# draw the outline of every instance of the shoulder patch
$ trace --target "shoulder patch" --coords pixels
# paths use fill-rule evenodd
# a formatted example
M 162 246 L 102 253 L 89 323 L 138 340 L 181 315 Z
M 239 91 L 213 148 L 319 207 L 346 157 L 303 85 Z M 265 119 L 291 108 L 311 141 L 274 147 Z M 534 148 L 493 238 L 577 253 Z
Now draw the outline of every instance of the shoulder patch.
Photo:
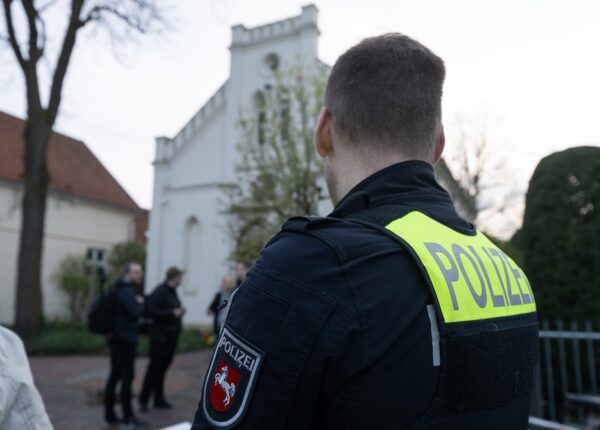
M 212 426 L 219 429 L 229 429 L 238 424 L 246 412 L 265 354 L 259 349 L 225 326 L 222 331 L 213 355 L 211 363 L 204 382 L 203 397 L 203 410 L 207 419 Z

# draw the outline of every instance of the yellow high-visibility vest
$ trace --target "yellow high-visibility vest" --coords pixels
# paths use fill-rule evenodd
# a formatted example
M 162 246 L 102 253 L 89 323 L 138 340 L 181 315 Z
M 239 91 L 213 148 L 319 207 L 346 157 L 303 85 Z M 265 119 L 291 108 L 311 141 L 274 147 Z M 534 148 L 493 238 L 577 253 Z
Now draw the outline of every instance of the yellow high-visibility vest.
M 403 241 L 419 262 L 433 293 L 443 321 L 447 324 L 506 317 L 536 312 L 536 307 L 533 292 L 525 274 L 512 259 L 496 246 L 484 235 L 478 231 L 473 235 L 463 234 L 448 227 L 417 211 L 413 211 L 385 226 Z

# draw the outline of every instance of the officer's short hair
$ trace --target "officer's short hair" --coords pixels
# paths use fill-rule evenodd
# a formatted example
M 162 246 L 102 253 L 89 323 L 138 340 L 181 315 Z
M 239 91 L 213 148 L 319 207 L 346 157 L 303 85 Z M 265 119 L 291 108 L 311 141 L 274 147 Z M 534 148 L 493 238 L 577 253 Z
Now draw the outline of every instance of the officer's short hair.
M 402 34 L 391 33 L 366 39 L 343 54 L 334 65 L 328 80 L 325 97 L 325 104 L 332 115 L 332 129 L 345 141 L 354 144 L 375 145 L 364 150 L 378 150 L 387 153 L 396 149 L 406 156 L 430 159 L 433 154 L 437 137 L 441 126 L 441 103 L 445 69 L 443 60 L 422 44 Z

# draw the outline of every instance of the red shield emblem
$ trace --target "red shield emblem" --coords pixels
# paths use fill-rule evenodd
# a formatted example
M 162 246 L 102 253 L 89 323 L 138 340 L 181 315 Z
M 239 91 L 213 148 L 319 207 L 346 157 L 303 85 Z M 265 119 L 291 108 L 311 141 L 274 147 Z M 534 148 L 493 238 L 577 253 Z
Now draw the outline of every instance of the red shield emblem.
M 202 406 L 204 413 L 212 428 L 225 429 L 230 429 L 238 424 L 246 412 L 257 377 L 265 355 L 261 350 L 237 334 L 226 325 L 221 332 L 221 336 L 214 351 L 212 360 L 204 382 Z
M 233 405 L 233 401 L 237 391 L 239 390 L 240 386 L 241 373 L 223 359 L 219 360 L 219 361 L 212 379 L 213 379 L 212 385 L 210 389 L 210 401 L 213 408 L 219 412 L 225 412 Z

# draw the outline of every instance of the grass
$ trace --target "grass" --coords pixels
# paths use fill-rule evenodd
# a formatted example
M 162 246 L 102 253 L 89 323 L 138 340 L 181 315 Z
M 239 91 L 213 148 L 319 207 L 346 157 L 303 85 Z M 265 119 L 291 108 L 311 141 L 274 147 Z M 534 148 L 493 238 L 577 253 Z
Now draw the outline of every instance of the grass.
M 97 354 L 107 352 L 105 337 L 90 333 L 85 326 L 79 324 L 59 322 L 52 322 L 45 325 L 42 330 L 25 343 L 29 355 L 59 355 L 82 354 Z M 211 345 L 211 339 L 206 330 L 196 329 L 185 329 L 179 339 L 177 353 L 190 352 L 203 349 Z M 148 353 L 148 336 L 141 336 L 138 351 L 142 356 Z

